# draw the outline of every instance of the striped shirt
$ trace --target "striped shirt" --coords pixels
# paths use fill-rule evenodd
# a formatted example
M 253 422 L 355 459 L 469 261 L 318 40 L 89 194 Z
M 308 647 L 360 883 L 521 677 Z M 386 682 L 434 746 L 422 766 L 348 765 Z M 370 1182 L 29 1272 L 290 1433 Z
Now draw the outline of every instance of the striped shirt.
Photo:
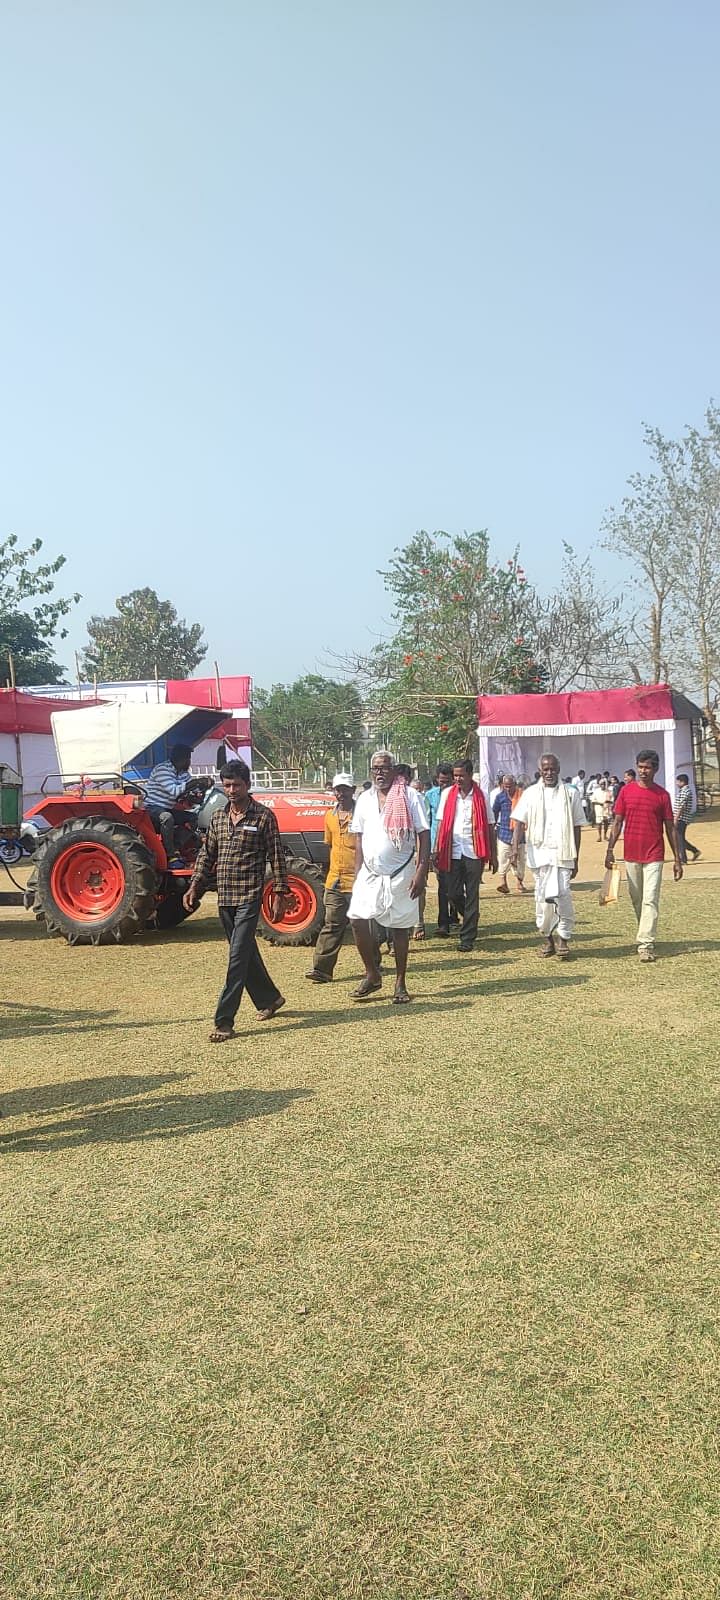
M 689 784 L 677 787 L 674 806 L 674 816 L 676 821 L 686 822 L 692 814 L 693 810 L 693 798 L 691 789 Z
M 170 759 L 157 764 L 151 771 L 145 790 L 145 805 L 162 809 L 172 808 L 174 802 L 184 794 L 191 776 L 188 770 L 179 774 Z

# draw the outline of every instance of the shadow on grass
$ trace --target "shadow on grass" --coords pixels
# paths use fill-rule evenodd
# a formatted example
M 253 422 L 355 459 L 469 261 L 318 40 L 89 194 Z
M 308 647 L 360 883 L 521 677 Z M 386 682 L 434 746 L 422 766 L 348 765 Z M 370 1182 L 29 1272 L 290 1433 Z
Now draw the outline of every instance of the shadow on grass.
M 158 1027 L 178 1027 L 178 1018 L 161 1019 L 152 1018 L 142 1021 L 117 1021 L 109 1020 L 119 1015 L 118 1010 L 68 1010 L 2 1001 L 0 1005 L 0 1040 L 30 1037 L 37 1035 L 92 1032 L 100 1029 L 104 1032 L 113 1031 L 133 1031 Z M 202 1017 L 189 1018 L 183 1017 L 183 1023 L 204 1021 Z
M 0 940 L 21 940 L 44 939 L 48 937 L 44 930 L 37 925 L 32 917 L 22 918 L 3 918 L 0 908 Z
M 478 971 L 477 981 L 460 986 L 440 988 L 427 995 L 412 982 L 412 974 L 408 972 L 408 986 L 413 997 L 410 1007 L 396 1006 L 392 1003 L 393 981 L 386 983 L 384 989 L 365 1002 L 348 1002 L 347 1006 L 298 1013 L 284 1011 L 273 1025 L 278 1034 L 301 1030 L 318 1029 L 356 1022 L 387 1022 L 389 1008 L 395 1013 L 416 1016 L 424 1013 L 438 1017 L 449 1002 L 453 1011 L 470 1008 L 475 1001 L 481 1001 L 490 996 L 515 995 L 519 997 L 537 992 L 584 985 L 590 981 L 588 975 L 557 970 L 555 976 L 545 970 L 536 976 L 483 980 L 482 970 Z
M 171 1071 L 152 1074 L 121 1073 L 35 1086 L 2 1092 L 2 1110 L 5 1118 L 26 1114 L 43 1115 L 85 1105 L 94 1106 L 110 1101 L 120 1101 L 132 1096 L 148 1094 L 166 1084 L 179 1084 L 191 1076 L 190 1072 Z
M 313 1091 L 305 1089 L 288 1089 L 269 1091 L 238 1089 L 205 1094 L 170 1094 L 154 1100 L 133 1100 L 105 1109 L 89 1109 L 78 1116 L 24 1132 L 0 1134 L 0 1147 L 5 1154 L 54 1151 L 95 1143 L 140 1143 L 150 1139 L 177 1138 L 237 1126 L 259 1117 L 277 1114 L 296 1100 L 310 1097 Z

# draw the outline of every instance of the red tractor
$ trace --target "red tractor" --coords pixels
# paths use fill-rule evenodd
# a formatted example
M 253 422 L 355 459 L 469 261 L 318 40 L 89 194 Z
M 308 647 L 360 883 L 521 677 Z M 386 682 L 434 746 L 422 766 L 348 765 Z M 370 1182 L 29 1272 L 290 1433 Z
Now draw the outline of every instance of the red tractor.
M 181 903 L 200 844 L 215 807 L 226 803 L 223 793 L 205 779 L 190 784 L 183 806 L 176 808 L 176 855 L 184 864 L 170 868 L 164 846 L 144 805 L 142 779 L 173 743 L 193 746 L 209 736 L 227 719 L 227 712 L 176 705 L 106 705 L 53 714 L 53 730 L 64 787 L 62 793 L 48 794 L 27 816 L 41 816 L 49 826 L 39 838 L 24 903 L 51 934 L 63 936 L 71 943 L 123 942 L 153 927 L 167 930 L 189 916 Z M 327 858 L 323 823 L 329 800 L 320 793 L 261 792 L 258 798 L 275 812 L 288 859 L 288 880 L 293 899 L 280 922 L 270 920 L 271 881 L 267 881 L 257 933 L 275 944 L 313 944 L 323 921 L 322 888 Z

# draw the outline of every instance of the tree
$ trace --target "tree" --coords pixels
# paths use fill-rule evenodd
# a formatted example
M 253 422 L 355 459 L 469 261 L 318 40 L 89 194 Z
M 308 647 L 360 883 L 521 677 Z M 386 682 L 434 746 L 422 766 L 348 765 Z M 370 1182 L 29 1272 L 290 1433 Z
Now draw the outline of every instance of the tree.
M 564 542 L 561 580 L 555 591 L 543 598 L 535 590 L 530 597 L 530 617 L 527 624 L 528 640 L 532 640 L 534 656 L 543 663 L 544 688 L 549 692 L 562 693 L 572 689 L 581 690 L 615 684 L 627 672 L 629 623 L 625 614 L 622 597 L 599 582 L 590 556 L 580 559 L 569 545 Z
M 258 746 L 275 767 L 304 769 L 308 766 L 319 767 L 329 762 L 342 759 L 342 750 L 362 741 L 362 711 L 358 691 L 353 684 L 343 684 L 312 673 L 289 685 L 275 684 L 270 691 L 256 690 L 253 701 L 253 727 Z
M 357 657 L 347 664 L 364 688 L 375 726 L 390 733 L 398 747 L 425 751 L 431 760 L 442 754 L 466 754 L 475 724 L 475 697 L 480 693 L 535 691 L 544 686 L 544 674 L 527 635 L 532 611 L 530 586 L 516 552 L 503 566 L 491 560 L 486 530 L 456 535 L 420 530 L 406 546 L 396 551 L 387 571 L 381 574 L 393 599 L 395 631 L 390 639 L 379 642 L 367 657 Z
M 702 707 L 710 727 L 720 770 L 720 409 L 711 402 L 705 414 L 706 432 L 688 427 L 680 444 L 673 445 L 654 432 L 652 440 L 661 460 L 668 459 L 668 493 L 672 508 L 676 547 L 677 578 L 674 656 L 686 679 L 700 695 Z
M 157 672 L 160 677 L 181 678 L 189 676 L 204 658 L 207 649 L 201 624 L 186 625 L 170 601 L 160 599 L 154 590 L 145 586 L 116 599 L 117 616 L 92 616 L 88 623 L 89 644 L 83 654 L 83 667 L 88 676 L 108 681 L 150 678 Z
M 630 479 L 633 495 L 624 501 L 621 513 L 610 512 L 605 524 L 610 548 L 628 557 L 636 569 L 637 581 L 650 600 L 649 612 L 643 635 L 647 645 L 647 659 L 655 681 L 666 681 L 676 675 L 699 697 L 711 730 L 720 766 L 720 409 L 712 401 L 705 412 L 705 430 L 688 427 L 679 442 L 665 438 L 657 428 L 645 427 L 645 439 L 656 469 L 650 477 Z
M 16 683 L 21 687 L 25 685 L 59 684 L 65 681 L 64 671 L 54 658 L 51 644 L 42 638 L 32 615 L 25 613 L 16 613 L 11 615 L 0 615 L 0 661 L 5 664 L 3 676 L 8 676 L 10 656 L 12 659 Z
M 53 595 L 55 577 L 65 563 L 65 557 L 61 555 L 49 562 L 35 561 L 42 548 L 42 541 L 38 539 L 25 548 L 19 546 L 17 535 L 12 534 L 0 546 L 0 655 L 4 663 L 12 653 L 17 684 L 56 683 L 63 681 L 63 670 L 54 659 L 53 641 L 57 635 L 61 640 L 67 636 L 67 629 L 59 625 L 81 597 L 77 593 L 66 598 Z
M 604 548 L 629 560 L 635 570 L 630 580 L 634 588 L 649 604 L 634 628 L 643 677 L 646 672 L 654 684 L 666 681 L 669 675 L 669 657 L 671 649 L 671 608 L 679 580 L 674 523 L 668 475 L 671 464 L 665 452 L 665 442 L 651 429 L 645 428 L 645 442 L 654 454 L 654 442 L 662 446 L 658 462 L 661 472 L 646 476 L 636 473 L 627 481 L 632 493 L 623 499 L 620 509 L 610 508 L 603 522 Z

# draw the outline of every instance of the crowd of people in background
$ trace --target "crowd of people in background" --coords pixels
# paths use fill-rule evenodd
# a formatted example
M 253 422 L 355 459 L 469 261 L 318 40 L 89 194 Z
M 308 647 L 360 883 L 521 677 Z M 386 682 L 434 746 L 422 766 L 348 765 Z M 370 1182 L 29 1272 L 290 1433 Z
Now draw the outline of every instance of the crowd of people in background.
M 456 926 L 459 952 L 470 955 L 478 937 L 480 891 L 486 869 L 496 876 L 495 891 L 502 896 L 530 894 L 525 875 L 532 872 L 541 957 L 569 961 L 575 920 L 572 886 L 577 876 L 583 826 L 596 826 L 598 840 L 606 841 L 605 870 L 614 870 L 614 847 L 624 831 L 624 861 L 630 897 L 637 923 L 637 951 L 642 962 L 654 962 L 665 840 L 670 844 L 675 879 L 681 878 L 689 852 L 695 860 L 701 854 L 686 836 L 693 805 L 689 775 L 678 774 L 674 800 L 657 782 L 659 755 L 643 749 L 621 779 L 607 771 L 561 779 L 559 757 L 547 751 L 531 779 L 502 772 L 486 797 L 469 760 L 439 763 L 432 785 L 425 783 L 384 749 L 372 755 L 370 778 L 358 794 L 351 772 L 336 772 L 324 830 L 329 857 L 324 900 L 325 918 L 306 979 L 316 984 L 332 982 L 345 932 L 350 926 L 364 970 L 351 998 L 361 1004 L 379 996 L 383 986 L 382 950 L 391 950 L 395 968 L 393 1004 L 408 1005 L 407 970 L 410 941 L 424 941 L 428 874 L 436 873 L 438 897 L 437 936 L 446 940 Z M 285 1002 L 259 956 L 255 936 L 266 870 L 273 872 L 276 913 L 281 916 L 288 892 L 285 860 L 274 815 L 251 796 L 246 763 L 233 760 L 219 773 L 228 804 L 214 813 L 185 898 L 186 910 L 194 910 L 213 876 L 217 882 L 219 914 L 230 946 L 229 972 L 217 1006 L 212 1041 L 221 1043 L 233 1036 L 235 1016 L 245 987 L 264 1021 L 273 1018 Z

